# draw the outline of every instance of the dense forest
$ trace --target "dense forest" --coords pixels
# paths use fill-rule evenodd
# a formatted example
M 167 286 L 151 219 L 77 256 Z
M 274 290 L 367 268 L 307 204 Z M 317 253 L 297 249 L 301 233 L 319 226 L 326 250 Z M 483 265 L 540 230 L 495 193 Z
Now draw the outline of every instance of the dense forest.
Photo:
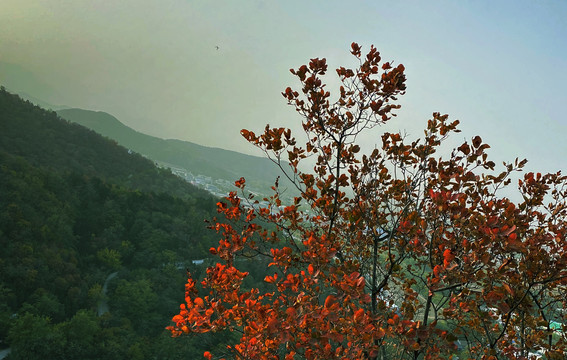
M 149 160 L 81 126 L 59 118 L 56 113 L 39 108 L 2 88 L 0 92 L 0 248 L 0 348 L 11 347 L 10 359 L 173 359 L 202 357 L 203 347 L 209 349 L 225 337 L 206 335 L 195 338 L 173 340 L 164 329 L 182 301 L 187 269 L 199 278 L 207 263 L 208 248 L 215 243 L 215 233 L 208 230 L 203 220 L 215 217 L 217 199 L 163 169 L 158 168 Z

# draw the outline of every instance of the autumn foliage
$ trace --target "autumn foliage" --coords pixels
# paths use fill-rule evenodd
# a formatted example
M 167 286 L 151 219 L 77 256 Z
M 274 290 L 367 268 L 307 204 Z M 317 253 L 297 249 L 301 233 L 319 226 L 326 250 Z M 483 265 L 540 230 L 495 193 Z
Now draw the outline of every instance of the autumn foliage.
M 377 133 L 378 147 L 363 155 L 356 137 L 391 120 L 399 106 L 395 100 L 406 91 L 404 66 L 382 61 L 379 52 L 372 46 L 365 56 L 355 42 L 350 50 L 359 65 L 354 69 L 341 67 L 335 70 L 341 85 L 333 98 L 323 80 L 328 70 L 325 59 L 312 59 L 309 64 L 290 71 L 302 84 L 298 91 L 288 88 L 281 94 L 301 116 L 307 142 L 300 146 L 289 129 L 266 127 L 261 135 L 243 129 L 241 134 L 278 164 L 299 195 L 290 202 L 284 202 L 281 189 L 276 183 L 273 196 L 261 202 L 245 193 L 245 179 L 235 182 L 240 191 L 231 193 L 217 208 L 223 219 L 212 226 L 220 235 L 219 245 L 210 252 L 219 259 L 199 285 L 189 277 L 186 287 L 186 299 L 169 330 L 175 335 L 229 330 L 239 334 L 239 341 L 229 345 L 224 353 L 204 353 L 205 358 L 266 359 L 457 359 L 528 359 L 545 353 L 548 359 L 565 359 L 567 348 L 567 206 L 567 178 L 559 174 L 524 173 L 513 196 L 511 176 L 522 170 L 526 160 L 505 164 L 500 171 L 487 154 L 488 145 L 477 135 L 450 152 L 439 153 L 440 148 L 449 135 L 456 133 L 459 122 L 436 112 L 427 123 L 423 137 L 411 140 L 399 133 Z M 268 260 L 263 290 L 241 286 L 248 274 L 238 268 L 239 258 Z

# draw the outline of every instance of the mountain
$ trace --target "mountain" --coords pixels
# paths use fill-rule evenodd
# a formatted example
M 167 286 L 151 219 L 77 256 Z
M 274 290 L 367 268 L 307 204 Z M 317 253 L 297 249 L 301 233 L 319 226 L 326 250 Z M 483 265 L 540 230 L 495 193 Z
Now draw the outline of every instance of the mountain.
M 264 194 L 269 194 L 271 188 L 280 172 L 276 165 L 266 158 L 258 157 L 218 148 L 207 147 L 186 141 L 176 140 L 165 140 L 138 132 L 121 123 L 118 119 L 108 113 L 91 111 L 80 109 L 64 109 L 56 112 L 63 118 L 82 125 L 114 140 L 120 144 L 157 162 L 161 165 L 170 167 L 181 173 L 185 172 L 191 181 L 198 182 L 198 176 L 211 177 L 209 183 L 216 187 L 219 194 L 225 194 L 229 191 L 234 190 L 233 182 L 241 177 L 245 177 L 247 181 L 247 190 Z
M 173 341 L 165 328 L 183 300 L 183 291 L 187 270 L 197 277 L 203 278 L 210 247 L 218 241 L 216 232 L 207 230 L 203 220 L 218 216 L 215 205 L 218 199 L 174 175 L 168 170 L 157 168 L 153 162 L 84 127 L 60 118 L 55 112 L 45 110 L 0 87 L 0 347 L 10 346 L 10 359 L 120 359 L 197 358 L 203 356 L 203 346 L 212 347 L 224 341 L 226 335 Z M 97 312 L 103 302 L 108 305 L 108 311 Z
M 59 171 L 74 172 L 99 177 L 108 182 L 134 189 L 159 193 L 165 192 L 178 197 L 208 196 L 205 192 L 180 179 L 168 170 L 156 168 L 153 162 L 120 146 L 114 141 L 107 139 L 84 127 L 61 119 L 55 112 L 45 110 L 1 89 L 0 94 L 0 150 L 15 156 L 23 157 L 33 166 Z
M 70 108 L 69 106 L 63 105 L 54 105 L 37 98 L 25 92 L 16 92 L 22 99 L 27 100 L 38 106 L 42 107 L 42 108 L 55 111 Z

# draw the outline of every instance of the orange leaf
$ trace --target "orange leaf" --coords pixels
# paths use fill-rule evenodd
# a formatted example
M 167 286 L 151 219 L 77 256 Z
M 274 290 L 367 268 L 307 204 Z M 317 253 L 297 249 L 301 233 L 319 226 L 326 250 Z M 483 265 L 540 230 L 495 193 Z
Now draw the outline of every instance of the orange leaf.
M 514 296 L 513 290 L 511 288 L 508 284 L 504 283 L 503 286 L 508 293 L 512 296 Z
M 505 230 L 504 229 L 503 235 L 506 236 L 510 235 L 516 228 L 516 225 L 513 225 L 513 226 Z
M 361 321 L 364 314 L 364 309 L 361 308 L 355 312 L 354 316 L 354 320 L 355 322 L 359 322 Z
M 324 305 L 325 308 L 328 308 L 333 305 L 336 301 L 336 300 L 335 296 L 331 295 L 328 295 L 326 299 Z
M 266 276 L 264 280 L 266 282 L 271 283 L 275 283 L 277 278 L 277 274 L 277 273 L 273 275 L 275 276 Z
M 204 303 L 202 299 L 203 298 L 198 297 L 196 298 L 195 298 L 194 302 L 197 306 L 202 307 L 204 307 Z
M 433 270 L 433 272 L 435 276 L 435 277 L 439 277 L 440 271 L 441 273 L 442 267 L 440 265 L 436 265 Z
M 291 317 L 294 317 L 296 314 L 296 309 L 292 307 L 290 307 L 286 309 L 286 314 Z
M 443 254 L 444 258 L 444 266 L 447 267 L 448 267 L 455 257 L 452 253 L 450 249 L 446 249 Z

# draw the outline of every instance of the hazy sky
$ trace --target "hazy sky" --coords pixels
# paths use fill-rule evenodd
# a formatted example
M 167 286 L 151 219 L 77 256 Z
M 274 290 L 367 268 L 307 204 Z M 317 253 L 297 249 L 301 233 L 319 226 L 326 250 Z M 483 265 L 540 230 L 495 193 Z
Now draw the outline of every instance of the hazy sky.
M 242 127 L 258 132 L 267 124 L 297 128 L 300 120 L 279 93 L 289 85 L 298 86 L 289 70 L 315 57 L 326 57 L 331 66 L 356 66 L 348 45 L 355 40 L 367 49 L 373 43 L 385 59 L 405 64 L 408 88 L 398 118 L 389 127 L 407 130 L 411 136 L 418 136 L 432 112 L 439 111 L 461 120 L 463 133 L 458 134 L 457 141 L 479 134 L 492 148 L 491 154 L 499 161 L 527 157 L 531 168 L 547 171 L 567 170 L 567 90 L 567 0 L 503 1 L 372 1 L 152 0 L 0 0 L 0 82 L 10 89 L 26 92 L 52 104 L 106 111 L 136 130 L 164 138 L 176 138 L 249 153 L 254 151 L 238 134 Z

